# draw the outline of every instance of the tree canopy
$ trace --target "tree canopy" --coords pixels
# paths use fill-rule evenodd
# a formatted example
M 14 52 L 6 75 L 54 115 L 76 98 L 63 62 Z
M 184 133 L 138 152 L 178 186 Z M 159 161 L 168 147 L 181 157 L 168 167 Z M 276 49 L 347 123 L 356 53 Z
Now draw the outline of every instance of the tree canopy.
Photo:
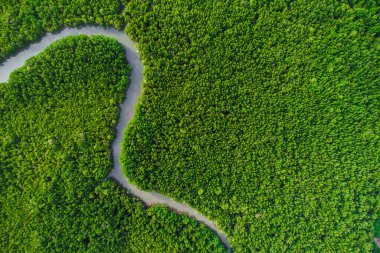
M 126 31 L 137 43 L 145 67 L 143 96 L 133 123 L 126 132 L 123 151 L 123 166 L 128 178 L 144 189 L 153 190 L 188 203 L 217 223 L 227 235 L 235 252 L 368 252 L 374 248 L 373 235 L 379 236 L 379 226 L 374 224 L 378 216 L 380 180 L 379 159 L 379 123 L 380 34 L 379 5 L 377 0 L 271 0 L 201 0 L 182 1 L 132 0 L 102 0 L 94 1 L 70 0 L 10 1 L 0 2 L 0 61 L 39 37 L 47 31 L 55 31 L 64 26 L 76 27 L 85 24 L 111 25 L 121 30 L 126 24 Z
M 120 111 L 119 106 L 124 98 L 129 79 L 130 69 L 125 58 L 123 47 L 113 40 L 100 36 L 77 36 L 65 38 L 54 43 L 37 56 L 28 60 L 26 65 L 12 73 L 9 82 L 0 84 L 0 252 L 222 252 L 226 251 L 216 234 L 203 225 L 187 217 L 176 214 L 164 207 L 158 206 L 148 208 L 113 181 L 107 178 L 113 164 L 111 153 L 111 144 L 114 138 L 117 120 Z
M 124 136 L 123 163 L 126 176 L 142 188 L 156 191 L 188 203 L 217 223 L 228 236 L 233 249 L 237 252 L 370 252 L 373 246 L 374 223 L 379 209 L 380 170 L 379 133 L 380 102 L 379 7 L 376 1 L 183 1 L 136 1 L 128 2 L 124 11 L 128 21 L 126 31 L 138 41 L 146 67 L 144 95 L 135 120 Z

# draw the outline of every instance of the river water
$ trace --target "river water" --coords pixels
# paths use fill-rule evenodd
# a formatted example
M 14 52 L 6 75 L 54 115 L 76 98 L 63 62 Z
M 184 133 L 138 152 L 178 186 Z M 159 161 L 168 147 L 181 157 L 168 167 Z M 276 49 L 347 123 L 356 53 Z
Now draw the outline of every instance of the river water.
M 126 94 L 126 99 L 121 105 L 121 111 L 119 120 L 117 126 L 117 136 L 112 145 L 114 163 L 114 167 L 108 177 L 115 179 L 133 195 L 141 200 L 148 206 L 159 204 L 166 205 L 178 213 L 191 217 L 204 224 L 211 229 L 216 232 L 231 253 L 231 248 L 225 235 L 216 227 L 215 223 L 199 213 L 194 209 L 186 204 L 177 202 L 158 193 L 143 191 L 137 188 L 137 186 L 130 183 L 123 173 L 121 167 L 119 160 L 121 144 L 124 130 L 127 126 L 129 121 L 134 117 L 136 105 L 142 92 L 143 66 L 138 54 L 138 52 L 133 42 L 125 33 L 112 29 L 107 29 L 100 27 L 85 27 L 81 28 L 67 28 L 55 34 L 48 33 L 39 42 L 32 44 L 16 55 L 5 61 L 0 67 L 0 82 L 7 82 L 10 74 L 16 69 L 24 65 L 27 59 L 38 54 L 55 41 L 67 36 L 83 34 L 88 35 L 103 35 L 117 40 L 125 49 L 128 62 L 132 69 L 130 78 L 131 82 Z

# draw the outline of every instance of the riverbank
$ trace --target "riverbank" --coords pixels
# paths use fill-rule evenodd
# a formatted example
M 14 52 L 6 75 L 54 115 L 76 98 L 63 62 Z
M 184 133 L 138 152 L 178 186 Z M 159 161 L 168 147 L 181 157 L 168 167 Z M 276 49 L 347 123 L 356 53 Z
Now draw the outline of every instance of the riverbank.
M 165 205 L 180 214 L 186 215 L 204 224 L 218 234 L 221 240 L 231 252 L 231 249 L 226 236 L 217 228 L 215 224 L 206 217 L 200 214 L 194 209 L 187 205 L 182 203 L 178 203 L 160 194 L 153 192 L 148 192 L 140 190 L 136 185 L 131 184 L 123 174 L 119 160 L 120 154 L 120 149 L 123 133 L 129 122 L 133 119 L 136 106 L 142 93 L 143 71 L 143 66 L 138 54 L 138 52 L 133 42 L 125 33 L 112 29 L 107 29 L 99 27 L 85 27 L 83 28 L 67 28 L 58 33 L 54 34 L 50 33 L 43 37 L 41 41 L 30 45 L 29 47 L 21 51 L 16 55 L 6 60 L 0 68 L 0 82 L 7 82 L 10 74 L 16 69 L 24 65 L 27 60 L 43 51 L 48 46 L 55 41 L 68 36 L 84 34 L 87 35 L 103 35 L 117 40 L 125 49 L 127 59 L 132 68 L 130 85 L 127 92 L 125 101 L 120 105 L 121 111 L 117 127 L 117 136 L 112 146 L 114 162 L 114 166 L 109 176 L 117 181 L 133 195 L 141 200 L 148 206 L 160 204 Z

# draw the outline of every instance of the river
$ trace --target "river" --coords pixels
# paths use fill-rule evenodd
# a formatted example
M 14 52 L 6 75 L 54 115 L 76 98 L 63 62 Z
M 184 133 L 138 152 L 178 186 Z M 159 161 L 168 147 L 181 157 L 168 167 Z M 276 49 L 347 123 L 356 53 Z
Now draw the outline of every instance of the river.
M 158 193 L 139 190 L 137 186 L 130 183 L 122 171 L 119 159 L 122 139 L 123 139 L 123 133 L 129 122 L 134 116 L 136 105 L 142 92 L 143 70 L 143 66 L 136 48 L 133 41 L 123 32 L 113 29 L 107 29 L 100 27 L 84 27 L 82 28 L 67 28 L 55 34 L 48 33 L 38 42 L 31 45 L 5 61 L 0 67 L 0 82 L 7 82 L 10 74 L 16 69 L 24 65 L 27 59 L 36 55 L 44 50 L 44 49 L 55 41 L 67 36 L 84 34 L 87 35 L 103 35 L 117 40 L 125 49 L 127 60 L 132 69 L 130 78 L 131 82 L 126 94 L 126 99 L 121 105 L 121 111 L 119 120 L 117 126 L 117 136 L 112 145 L 113 152 L 114 166 L 109 176 L 117 181 L 133 195 L 141 200 L 148 206 L 159 204 L 166 205 L 176 212 L 180 214 L 189 216 L 204 224 L 217 233 L 221 240 L 231 253 L 230 245 L 224 233 L 218 229 L 214 222 L 210 220 L 185 203 L 179 203 Z

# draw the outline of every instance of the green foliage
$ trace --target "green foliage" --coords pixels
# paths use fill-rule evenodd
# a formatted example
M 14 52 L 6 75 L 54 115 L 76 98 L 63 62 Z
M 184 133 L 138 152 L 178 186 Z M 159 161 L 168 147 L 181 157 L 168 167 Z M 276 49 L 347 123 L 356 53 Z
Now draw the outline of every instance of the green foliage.
M 380 238 L 380 216 L 378 213 L 378 218 L 375 223 L 375 238 Z M 380 247 L 377 247 L 377 245 L 374 245 L 374 253 L 380 253 Z
M 51 32 L 56 31 L 64 26 L 76 27 L 86 24 L 95 24 L 105 26 L 110 25 L 121 30 L 124 21 L 120 14 L 122 10 L 122 6 L 120 0 L 103 0 L 99 1 L 93 0 L 40 0 L 36 1 L 26 0 L 7 0 L 0 3 L 0 62 L 11 53 L 21 49 L 29 43 L 38 39 L 47 31 Z
M 0 84 L 0 252 L 226 252 L 217 236 L 205 226 L 187 217 L 176 214 L 163 207 L 146 208 L 141 202 L 130 195 L 114 182 L 106 178 L 112 167 L 111 144 L 115 134 L 116 120 L 120 112 L 119 105 L 124 98 L 130 71 L 124 56 L 124 50 L 116 41 L 99 36 L 77 36 L 66 38 L 54 43 L 37 56 L 30 59 L 23 67 L 12 73 L 9 83 Z
M 188 203 L 213 220 L 226 232 L 236 252 L 371 252 L 375 218 L 379 209 L 380 165 L 380 102 L 379 7 L 376 1 L 179 1 L 144 1 L 132 0 L 126 5 L 125 13 L 128 24 L 126 30 L 138 43 L 145 65 L 145 92 L 135 120 L 125 134 L 122 163 L 127 176 L 142 188 L 156 191 Z
M 85 5 L 78 1 L 24 1 L 18 2 L 11 0 L 0 3 L 0 61 L 32 40 L 36 39 L 46 30 L 55 30 L 63 25 L 76 26 L 85 23 L 111 25 L 121 28 L 125 19 L 128 33 L 138 44 L 145 67 L 145 91 L 133 125 L 129 128 L 125 139 L 123 164 L 129 177 L 144 189 L 153 189 L 187 202 L 217 222 L 229 235 L 229 240 L 236 252 L 346 252 L 369 251 L 373 244 L 374 222 L 379 205 L 379 75 L 380 24 L 378 0 L 313 0 L 309 1 L 293 0 L 260 1 L 256 0 L 159 1 L 153 0 L 121 0 L 125 7 L 119 9 L 119 1 L 88 1 Z M 49 17 L 49 9 L 55 9 L 54 16 Z M 109 8 L 108 17 L 100 9 Z M 10 142 L 18 140 L 9 135 Z
M 378 219 L 375 223 L 375 237 L 376 237 L 380 238 L 380 219 Z

